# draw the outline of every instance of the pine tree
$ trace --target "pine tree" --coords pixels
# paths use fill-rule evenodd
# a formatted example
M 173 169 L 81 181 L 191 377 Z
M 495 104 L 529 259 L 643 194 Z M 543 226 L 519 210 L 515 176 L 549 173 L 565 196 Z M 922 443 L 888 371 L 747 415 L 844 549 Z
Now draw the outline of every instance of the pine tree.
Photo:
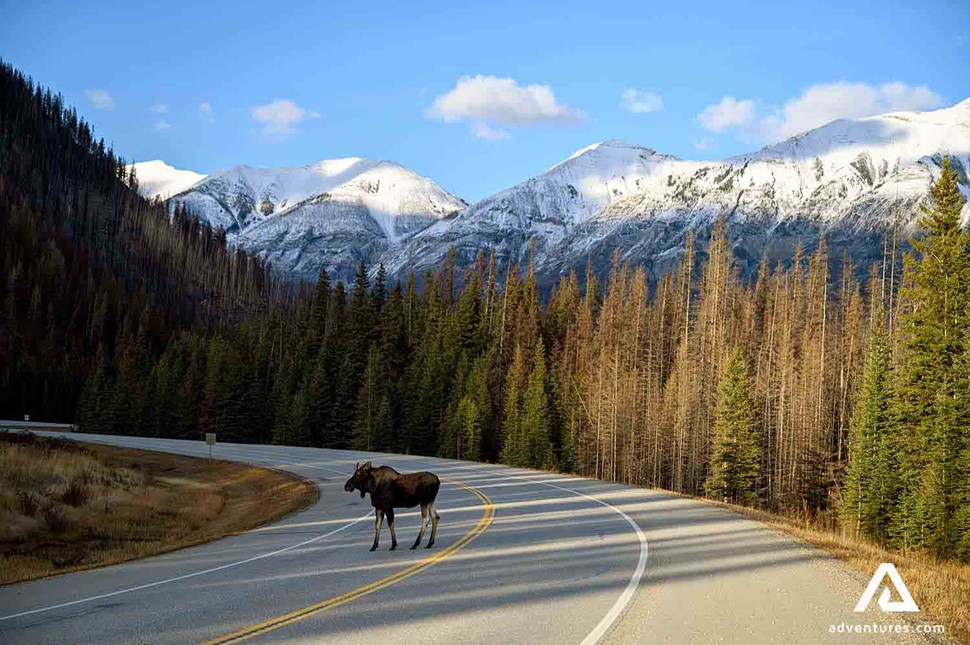
M 848 449 L 848 462 L 842 487 L 842 495 L 839 507 L 839 520 L 843 530 L 851 534 L 859 534 L 878 540 L 884 539 L 889 515 L 893 505 L 895 472 L 892 438 L 894 429 L 889 409 L 891 397 L 891 381 L 888 339 L 879 317 L 871 334 L 862 385 L 856 396 L 849 430 Z
M 482 455 L 482 446 L 483 430 L 488 423 L 489 402 L 488 371 L 489 362 L 488 357 L 483 355 L 476 359 L 467 371 L 453 396 L 454 404 L 442 424 L 442 442 L 439 447 L 439 455 L 468 460 L 480 460 Z
M 527 388 L 523 396 L 520 434 L 523 445 L 522 465 L 535 468 L 545 468 L 552 467 L 552 450 L 550 421 L 551 413 L 549 402 L 545 350 L 541 335 L 536 344 Z
M 718 384 L 709 475 L 705 483 L 706 495 L 736 503 L 751 503 L 755 500 L 760 467 L 760 441 L 757 435 L 753 405 L 751 398 L 747 364 L 741 349 L 736 347 L 732 351 Z
M 384 445 L 387 440 L 381 436 L 381 420 L 382 384 L 385 378 L 384 360 L 380 350 L 376 345 L 372 345 L 369 352 L 367 362 L 363 372 L 355 409 L 352 445 L 353 449 L 370 451 L 376 449 L 376 445 Z
M 940 176 L 931 189 L 930 205 L 922 205 L 923 216 L 918 220 L 924 234 L 911 240 L 914 251 L 905 257 L 903 298 L 908 302 L 908 310 L 902 321 L 902 362 L 895 405 L 899 426 L 898 446 L 902 491 L 891 529 L 893 544 L 903 548 L 924 548 L 941 557 L 950 557 L 968 541 L 967 470 L 962 461 L 970 430 L 970 374 L 967 357 L 970 328 L 970 235 L 960 227 L 960 214 L 964 203 L 950 159 L 944 159 Z
M 482 428 L 482 411 L 477 405 L 474 397 L 466 395 L 460 399 L 456 410 L 457 442 L 456 459 L 478 460 L 480 455 L 480 447 Z
M 506 374 L 503 396 L 503 411 L 500 460 L 504 463 L 510 465 L 525 465 L 525 449 L 522 428 L 522 390 L 526 380 L 524 358 L 520 347 L 516 345 L 513 355 L 512 362 Z

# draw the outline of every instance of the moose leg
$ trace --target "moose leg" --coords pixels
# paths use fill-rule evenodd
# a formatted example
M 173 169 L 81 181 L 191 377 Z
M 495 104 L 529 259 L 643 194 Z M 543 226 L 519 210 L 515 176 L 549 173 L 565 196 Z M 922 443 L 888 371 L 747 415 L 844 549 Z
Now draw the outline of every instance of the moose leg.
M 375 509 L 376 518 L 375 519 L 375 528 L 374 541 L 370 551 L 374 551 L 378 548 L 379 538 L 382 523 L 383 523 L 384 514 L 383 510 L 378 508 L 379 509 Z
M 394 525 L 394 513 L 393 508 L 388 508 L 384 511 L 387 517 L 392 540 L 390 550 L 395 550 L 397 547 L 397 543 Z
M 410 549 L 413 550 L 419 546 L 425 532 L 425 530 L 429 517 L 428 506 L 422 503 L 421 508 L 421 524 L 418 536 Z
M 429 510 L 432 523 L 432 527 L 431 534 L 428 544 L 426 546 L 427 549 L 433 546 L 439 519 L 440 516 L 434 508 L 434 504 L 432 502 L 429 506 Z

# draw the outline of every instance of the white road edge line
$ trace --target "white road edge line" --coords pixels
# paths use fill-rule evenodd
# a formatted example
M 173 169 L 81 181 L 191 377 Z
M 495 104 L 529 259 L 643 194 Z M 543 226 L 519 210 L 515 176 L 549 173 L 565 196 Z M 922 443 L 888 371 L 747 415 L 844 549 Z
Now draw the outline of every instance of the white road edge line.
M 0 621 L 7 620 L 57 609 L 137 591 L 191 578 L 235 567 L 255 561 L 281 554 L 318 541 L 342 531 L 372 516 L 369 511 L 367 514 L 346 524 L 335 530 L 272 552 L 262 554 L 246 559 L 211 568 L 137 586 L 41 608 L 0 617 Z
M 146 589 L 187 579 L 232 568 L 284 553 L 321 540 L 343 531 L 360 522 L 371 517 L 371 513 L 369 510 L 366 514 L 332 531 L 274 551 L 262 554 L 238 561 L 178 576 L 88 597 L 4 616 L 0 616 L 0 622 L 26 616 L 85 603 Z M 317 470 L 325 467 L 316 466 Z M 280 463 L 284 463 L 281 459 Z
M 547 482 L 531 479 L 527 477 L 511 476 L 515 478 L 546 486 L 589 499 L 611 510 L 621 516 L 633 529 L 637 536 L 640 548 L 638 562 L 634 571 L 624 590 L 612 607 L 588 635 L 582 640 L 580 645 L 594 645 L 600 641 L 620 616 L 632 599 L 639 585 L 645 570 L 648 558 L 648 542 L 643 532 L 635 521 L 622 510 L 609 503 L 587 494 Z
M 610 629 L 632 599 L 640 583 L 647 564 L 649 545 L 644 534 L 636 522 L 625 512 L 609 503 L 587 494 L 554 484 L 517 475 L 502 475 L 506 478 L 516 479 L 546 486 L 588 499 L 611 510 L 621 516 L 635 531 L 640 547 L 637 565 L 624 590 L 609 611 L 583 640 L 580 645 L 595 645 Z M 77 600 L 0 617 L 0 622 L 11 619 L 128 593 L 219 571 L 283 553 L 320 540 L 342 531 L 370 517 L 369 513 L 333 531 L 281 549 L 240 561 L 180 576 Z M 341 472 L 333 469 L 308 463 L 290 462 L 287 464 L 335 472 Z M 233 452 L 242 452 L 247 449 L 233 447 Z M 287 463 L 286 459 L 279 459 L 280 463 Z
M 284 553 L 321 540 L 340 532 L 372 516 L 369 510 L 366 514 L 332 531 L 287 547 L 239 561 L 162 580 L 88 597 L 0 617 L 0 622 L 26 616 L 94 601 L 142 590 L 232 568 Z M 318 465 L 321 462 L 296 462 L 281 458 L 276 453 L 273 464 L 262 464 L 269 465 L 282 464 L 320 470 L 326 470 L 341 474 L 346 474 L 342 471 Z M 225 454 L 231 452 L 249 459 L 257 458 L 261 456 L 243 448 L 234 447 L 225 450 Z M 129 447 L 140 447 L 144 449 L 153 449 L 149 447 L 158 445 L 149 441 L 139 441 L 137 442 L 121 442 Z M 108 445 L 119 445 L 97 440 L 90 442 Z M 183 449 L 196 450 L 194 446 L 184 446 Z M 156 450 L 163 449 L 156 446 Z

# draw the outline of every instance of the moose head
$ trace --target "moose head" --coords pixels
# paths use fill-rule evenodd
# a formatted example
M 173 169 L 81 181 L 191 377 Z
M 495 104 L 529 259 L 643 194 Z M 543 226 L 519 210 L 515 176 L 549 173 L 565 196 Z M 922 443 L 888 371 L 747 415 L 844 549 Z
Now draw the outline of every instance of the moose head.
M 355 468 L 354 474 L 346 481 L 344 488 L 346 492 L 353 492 L 355 489 L 359 491 L 362 499 L 370 489 L 371 471 L 371 462 L 368 461 L 362 465 L 358 462 Z

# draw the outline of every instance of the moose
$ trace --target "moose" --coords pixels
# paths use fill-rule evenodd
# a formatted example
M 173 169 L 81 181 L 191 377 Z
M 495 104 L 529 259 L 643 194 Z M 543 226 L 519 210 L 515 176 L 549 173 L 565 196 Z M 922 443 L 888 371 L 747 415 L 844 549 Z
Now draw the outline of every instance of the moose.
M 373 467 L 370 461 L 362 465 L 358 463 L 353 474 L 346 482 L 344 488 L 346 492 L 359 491 L 362 499 L 368 492 L 371 496 L 371 503 L 376 513 L 374 541 L 370 551 L 377 550 L 383 520 L 386 515 L 392 541 L 390 550 L 396 550 L 397 542 L 394 525 L 394 508 L 412 508 L 420 504 L 421 510 L 421 528 L 411 550 L 416 549 L 423 538 L 428 521 L 432 523 L 431 536 L 425 548 L 430 548 L 434 544 L 439 515 L 433 506 L 440 486 L 440 479 L 431 472 L 419 472 L 402 474 L 387 466 Z

